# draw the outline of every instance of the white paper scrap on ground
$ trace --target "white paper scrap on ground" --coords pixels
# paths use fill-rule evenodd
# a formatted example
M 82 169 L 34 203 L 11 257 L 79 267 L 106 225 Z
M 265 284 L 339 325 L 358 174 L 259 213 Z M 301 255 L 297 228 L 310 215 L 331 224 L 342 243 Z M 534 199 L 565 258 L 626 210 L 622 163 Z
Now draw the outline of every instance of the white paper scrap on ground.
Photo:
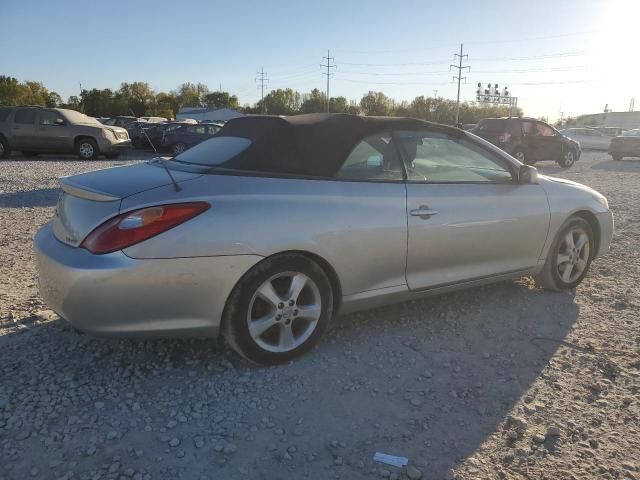
M 394 466 L 400 468 L 408 464 L 408 458 L 404 457 L 397 456 L 376 452 L 372 460 Z

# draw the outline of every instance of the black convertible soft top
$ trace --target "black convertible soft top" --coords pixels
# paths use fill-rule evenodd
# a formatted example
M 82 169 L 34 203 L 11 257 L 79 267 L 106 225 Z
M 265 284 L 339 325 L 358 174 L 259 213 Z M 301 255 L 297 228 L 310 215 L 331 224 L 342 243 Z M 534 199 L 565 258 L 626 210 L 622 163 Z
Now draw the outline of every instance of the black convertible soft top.
M 457 134 L 461 133 L 458 129 L 417 119 L 400 117 L 369 117 L 345 114 L 305 114 L 294 116 L 248 116 L 230 120 L 215 136 L 243 137 L 252 140 L 252 145 L 239 154 L 218 166 L 224 168 L 262 172 L 329 177 L 334 176 L 354 147 L 364 138 L 370 135 L 389 131 L 422 129 L 429 127 Z

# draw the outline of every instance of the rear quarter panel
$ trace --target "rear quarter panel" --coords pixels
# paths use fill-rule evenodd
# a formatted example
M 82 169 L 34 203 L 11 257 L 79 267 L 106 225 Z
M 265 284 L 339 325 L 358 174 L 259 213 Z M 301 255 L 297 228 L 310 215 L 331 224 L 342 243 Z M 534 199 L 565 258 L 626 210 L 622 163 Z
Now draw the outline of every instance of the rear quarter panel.
M 184 185 L 182 192 L 174 192 L 169 186 L 152 190 L 124 199 L 122 203 L 123 211 L 147 205 L 183 201 L 205 200 L 211 203 L 211 209 L 186 223 L 155 237 L 125 250 L 126 255 L 136 258 L 161 258 L 230 255 L 258 255 L 265 257 L 284 251 L 307 251 L 322 257 L 333 267 L 340 279 L 343 293 L 347 295 L 373 289 L 404 285 L 407 241 L 406 192 L 404 183 L 381 183 L 206 175 Z

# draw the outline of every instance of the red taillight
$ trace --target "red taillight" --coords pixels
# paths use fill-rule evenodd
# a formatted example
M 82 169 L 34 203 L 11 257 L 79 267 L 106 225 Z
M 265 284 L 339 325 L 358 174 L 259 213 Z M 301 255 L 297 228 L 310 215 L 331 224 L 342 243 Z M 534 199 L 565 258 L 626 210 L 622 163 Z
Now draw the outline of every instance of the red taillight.
M 190 219 L 207 210 L 211 206 L 205 202 L 193 202 L 165 205 L 160 205 L 136 210 L 119 215 L 107 221 L 92 231 L 82 242 L 80 246 L 95 254 L 103 254 L 113 252 L 131 246 L 172 228 Z

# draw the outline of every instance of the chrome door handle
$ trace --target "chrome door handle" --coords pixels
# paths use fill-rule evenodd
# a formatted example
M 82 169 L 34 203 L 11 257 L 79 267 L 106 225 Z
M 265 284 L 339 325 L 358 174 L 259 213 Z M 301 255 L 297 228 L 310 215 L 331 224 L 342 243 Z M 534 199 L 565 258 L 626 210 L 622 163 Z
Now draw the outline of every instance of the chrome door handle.
M 418 216 L 424 219 L 428 218 L 438 213 L 438 211 L 430 209 L 426 206 L 421 206 L 417 209 L 411 210 L 410 213 L 413 216 Z

